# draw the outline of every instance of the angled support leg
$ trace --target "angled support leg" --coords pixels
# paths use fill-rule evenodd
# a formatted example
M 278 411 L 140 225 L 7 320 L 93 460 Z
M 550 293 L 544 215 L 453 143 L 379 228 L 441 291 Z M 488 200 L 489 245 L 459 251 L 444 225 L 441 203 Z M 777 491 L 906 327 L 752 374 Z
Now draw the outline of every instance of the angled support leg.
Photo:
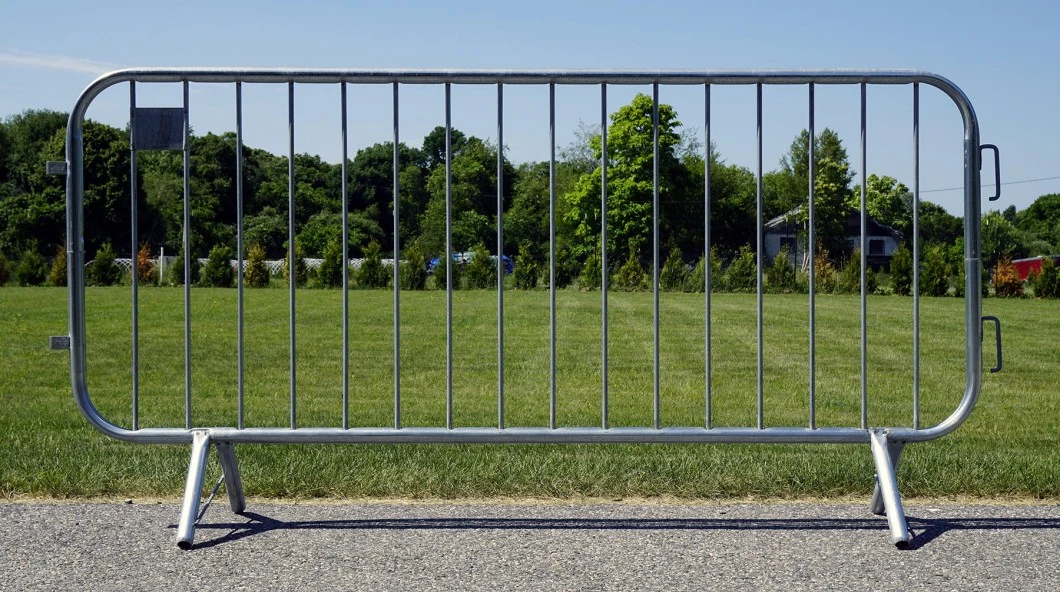
M 873 430 L 869 432 L 871 448 L 876 468 L 878 488 L 882 500 L 891 534 L 891 540 L 898 548 L 903 549 L 907 547 L 912 537 L 909 532 L 897 485 L 894 462 L 889 451 L 888 440 L 885 432 Z
M 177 532 L 177 544 L 180 549 L 187 550 L 192 547 L 195 530 L 195 525 L 199 508 L 210 443 L 209 433 L 205 431 L 194 431 L 192 449 L 182 507 Z
M 224 476 L 225 487 L 228 495 L 231 511 L 237 514 L 242 513 L 245 509 L 245 500 L 239 471 L 233 445 L 229 442 L 219 442 L 214 442 Z
M 885 510 L 878 477 L 877 476 L 871 503 L 869 508 L 873 514 L 880 515 L 885 515 Z M 905 444 L 902 442 L 894 442 L 888 441 L 887 446 L 887 451 L 890 457 L 892 464 L 896 472 L 899 465 L 899 460 Z

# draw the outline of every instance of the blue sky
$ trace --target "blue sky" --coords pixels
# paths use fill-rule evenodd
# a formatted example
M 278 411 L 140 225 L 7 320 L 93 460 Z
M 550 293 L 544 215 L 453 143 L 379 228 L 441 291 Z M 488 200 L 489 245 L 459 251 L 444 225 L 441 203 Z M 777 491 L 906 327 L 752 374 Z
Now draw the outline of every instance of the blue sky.
M 1060 42 L 1054 36 L 1060 10 L 1053 2 L 653 2 L 287 2 L 184 2 L 153 6 L 140 2 L 81 3 L 57 1 L 44 6 L 27 2 L 9 3 L 0 22 L 0 117 L 39 107 L 68 111 L 84 87 L 100 73 L 124 66 L 271 66 L 373 68 L 570 68 L 574 69 L 907 68 L 928 70 L 947 76 L 966 92 L 978 112 L 983 141 L 1000 145 L 1005 183 L 1060 176 L 1060 116 L 1055 108 L 1060 91 Z M 909 88 L 869 88 L 868 170 L 912 182 Z M 937 93 L 922 93 L 921 188 L 928 191 L 961 185 L 960 126 L 955 112 Z M 547 158 L 547 96 L 543 89 L 507 88 L 504 142 L 516 162 Z M 714 137 L 725 161 L 754 168 L 754 89 L 731 88 L 714 91 Z M 299 87 L 296 149 L 338 160 L 337 89 Z M 805 126 L 805 88 L 766 89 L 764 147 L 764 169 L 773 169 L 795 134 Z M 246 143 L 282 153 L 286 146 L 286 90 L 257 88 L 244 91 Z M 351 150 L 390 138 L 390 116 L 387 89 L 367 88 L 351 92 Z M 838 129 L 855 169 L 859 168 L 857 89 L 818 90 L 817 126 Z M 402 88 L 401 139 L 415 145 L 443 117 L 440 88 Z M 496 139 L 494 89 L 454 88 L 453 125 L 466 132 Z M 558 89 L 558 145 L 569 143 L 579 122 L 599 123 L 598 91 L 593 89 Z M 198 132 L 233 129 L 231 90 L 196 86 L 192 94 L 192 124 Z M 1005 185 L 1001 201 L 983 208 L 1027 207 L 1038 195 L 1060 191 L 1060 178 Z M 662 100 L 675 106 L 682 121 L 691 129 L 703 130 L 701 89 L 663 88 Z M 97 98 L 89 117 L 123 127 L 127 118 L 126 87 Z M 179 106 L 180 91 L 176 86 L 138 92 L 141 106 Z M 922 195 L 960 215 L 962 206 L 960 191 L 939 191 Z M 609 106 L 615 109 L 644 88 L 617 88 L 609 94 Z

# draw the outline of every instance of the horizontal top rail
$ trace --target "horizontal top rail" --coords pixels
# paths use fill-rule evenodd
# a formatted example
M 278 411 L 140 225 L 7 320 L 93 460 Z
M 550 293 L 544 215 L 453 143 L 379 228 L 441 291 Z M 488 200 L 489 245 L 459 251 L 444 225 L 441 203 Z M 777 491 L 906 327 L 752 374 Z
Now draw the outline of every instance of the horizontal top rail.
M 671 69 L 649 70 L 582 70 L 440 69 L 434 70 L 404 69 L 222 68 L 191 67 L 187 68 L 138 68 L 118 70 L 104 75 L 98 80 L 156 82 L 218 82 L 278 83 L 282 82 L 319 83 L 345 82 L 363 84 L 367 83 L 438 84 L 447 82 L 455 84 L 601 84 L 703 84 L 805 84 L 811 82 L 825 84 L 848 84 L 864 82 L 882 84 L 906 84 L 916 82 L 954 87 L 946 78 L 930 72 L 917 70 L 883 69 L 774 70 L 769 69 L 733 70 L 687 70 Z

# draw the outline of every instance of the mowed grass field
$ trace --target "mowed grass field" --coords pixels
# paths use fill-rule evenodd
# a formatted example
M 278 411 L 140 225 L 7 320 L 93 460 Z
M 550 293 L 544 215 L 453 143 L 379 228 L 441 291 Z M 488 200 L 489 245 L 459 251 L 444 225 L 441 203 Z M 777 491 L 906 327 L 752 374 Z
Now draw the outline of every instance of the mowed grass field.
M 874 480 L 868 445 L 246 445 L 237 447 L 247 495 L 262 497 L 637 497 L 670 496 L 688 498 L 868 496 Z M 70 392 L 68 353 L 47 350 L 47 336 L 67 333 L 66 290 L 51 288 L 2 288 L 0 294 L 0 489 L 5 497 L 178 496 L 182 490 L 190 447 L 129 444 L 110 440 L 90 427 L 77 411 Z M 1004 336 L 1005 371 L 984 375 L 981 401 L 967 423 L 949 437 L 905 449 L 898 480 L 905 496 L 1060 498 L 1060 302 L 986 299 L 983 312 L 1001 317 Z M 140 292 L 140 427 L 184 427 L 183 291 L 147 287 Z M 341 291 L 297 291 L 297 425 L 342 426 Z M 193 424 L 235 426 L 237 421 L 236 290 L 192 289 Z M 505 425 L 547 427 L 549 410 L 549 294 L 508 290 L 505 294 Z M 598 426 L 601 421 L 601 294 L 564 290 L 557 294 L 557 417 L 559 426 Z M 432 291 L 401 293 L 401 413 L 404 426 L 445 426 L 445 293 Z M 289 426 L 288 292 L 284 289 L 246 290 L 245 422 L 247 426 Z M 756 303 L 753 294 L 715 294 L 712 298 L 712 426 L 754 426 L 756 421 Z M 393 422 L 393 292 L 350 291 L 350 426 L 390 426 Z M 806 426 L 809 421 L 808 307 L 806 295 L 765 295 L 763 329 L 766 426 Z M 497 334 L 496 291 L 463 291 L 454 293 L 454 426 L 497 425 Z M 612 426 L 651 426 L 653 401 L 652 294 L 612 293 L 609 300 L 609 418 Z M 704 294 L 661 295 L 661 390 L 663 426 L 705 426 Z M 868 415 L 871 426 L 912 425 L 912 298 L 874 296 L 869 298 Z M 817 299 L 817 426 L 858 426 L 861 419 L 859 297 L 826 295 Z M 98 409 L 114 423 L 131 426 L 131 298 L 129 288 L 88 288 L 88 385 Z M 965 388 L 963 300 L 923 298 L 921 332 L 921 425 L 932 426 L 953 411 Z M 994 365 L 993 330 L 988 328 L 983 369 Z

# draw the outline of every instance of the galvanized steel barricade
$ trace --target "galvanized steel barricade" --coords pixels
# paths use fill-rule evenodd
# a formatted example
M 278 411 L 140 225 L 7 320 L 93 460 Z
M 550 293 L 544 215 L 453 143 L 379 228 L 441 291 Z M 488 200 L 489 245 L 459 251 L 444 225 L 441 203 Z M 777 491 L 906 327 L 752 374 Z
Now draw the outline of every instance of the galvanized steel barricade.
M 90 423 L 106 435 L 123 441 L 193 445 L 177 536 L 178 546 L 190 549 L 197 523 L 209 446 L 217 449 L 232 510 L 240 513 L 245 506 L 233 445 L 239 443 L 828 443 L 869 444 L 876 468 L 876 484 L 871 510 L 887 516 L 892 542 L 903 548 L 911 540 L 894 474 L 904 444 L 933 440 L 954 431 L 971 413 L 980 394 L 982 322 L 996 322 L 998 366 L 1000 370 L 1000 324 L 994 317 L 981 318 L 980 174 L 982 151 L 993 150 L 997 172 L 998 149 L 981 143 L 974 110 L 963 92 L 946 78 L 920 71 L 529 71 L 214 69 L 129 69 L 106 74 L 86 88 L 69 117 L 65 163 L 49 163 L 49 173 L 67 175 L 67 247 L 69 266 L 69 341 L 58 337 L 52 347 L 70 347 L 72 388 L 77 404 Z M 349 351 L 348 266 L 344 266 L 342 426 L 298 426 L 296 386 L 295 281 L 289 281 L 290 427 L 245 427 L 243 408 L 243 273 L 238 273 L 238 426 L 230 427 L 195 426 L 192 419 L 190 288 L 184 281 L 185 426 L 165 428 L 139 428 L 138 290 L 136 274 L 132 274 L 132 429 L 122 428 L 101 415 L 90 397 L 86 373 L 86 328 L 83 234 L 83 121 L 88 106 L 103 90 L 120 83 L 130 83 L 131 195 L 137 195 L 136 156 L 137 149 L 183 149 L 184 270 L 190 270 L 189 228 L 190 156 L 188 97 L 190 83 L 228 84 L 233 86 L 236 117 L 237 252 L 243 261 L 242 83 L 287 84 L 289 137 L 289 263 L 294 265 L 294 97 L 297 84 L 335 84 L 341 112 L 343 219 L 347 220 L 347 86 L 385 83 L 393 88 L 394 197 L 399 195 L 398 102 L 401 85 L 445 85 L 446 153 L 451 152 L 450 85 L 496 85 L 498 145 L 503 146 L 503 85 L 548 86 L 550 138 L 550 236 L 555 238 L 555 85 L 591 85 L 601 89 L 600 111 L 603 153 L 607 155 L 607 85 L 650 85 L 653 91 L 654 185 L 653 194 L 653 425 L 642 427 L 610 427 L 608 417 L 608 277 L 602 276 L 602 344 L 601 421 L 599 427 L 557 427 L 555 240 L 550 240 L 550 337 L 549 426 L 505 428 L 503 288 L 498 287 L 498 418 L 496 427 L 453 427 L 452 285 L 446 281 L 446 419 L 444 427 L 403 427 L 401 418 L 399 289 L 394 289 L 394 358 L 393 425 L 374 427 L 349 427 Z M 861 89 L 861 247 L 866 241 L 865 171 L 866 85 L 904 85 L 912 88 L 914 177 L 914 292 L 913 421 L 910 427 L 873 427 L 868 423 L 866 357 L 866 248 L 861 248 L 861 422 L 857 427 L 817 427 L 815 417 L 815 284 L 810 265 L 809 422 L 803 427 L 765 427 L 763 411 L 763 284 L 762 89 L 764 85 L 802 85 L 808 89 L 808 137 L 814 138 L 814 85 L 854 85 Z M 745 427 L 711 426 L 710 271 L 706 273 L 706 383 L 704 395 L 707 421 L 703 427 L 665 427 L 660 416 L 659 241 L 659 85 L 697 85 L 703 87 L 706 144 L 710 148 L 711 86 L 755 85 L 757 93 L 757 424 Z M 920 426 L 919 377 L 919 91 L 922 84 L 937 88 L 954 102 L 963 120 L 964 163 L 965 385 L 959 405 L 941 422 L 928 428 Z M 183 84 L 184 105 L 171 109 L 136 108 L 136 84 L 177 83 Z M 607 270 L 607 157 L 602 158 L 602 269 Z M 809 142 L 809 244 L 815 245 L 813 141 Z M 394 286 L 399 286 L 399 200 L 394 198 Z M 501 187 L 503 150 L 498 150 L 498 250 L 503 249 Z M 451 171 L 446 160 L 446 251 L 453 252 L 449 215 Z M 707 165 L 704 231 L 708 251 L 710 242 L 710 173 Z M 132 252 L 137 250 L 136 201 L 132 199 Z M 347 223 L 343 223 L 343 260 L 347 260 Z M 503 252 L 497 252 L 498 277 L 503 277 Z M 446 275 L 451 278 L 452 258 L 446 257 Z

